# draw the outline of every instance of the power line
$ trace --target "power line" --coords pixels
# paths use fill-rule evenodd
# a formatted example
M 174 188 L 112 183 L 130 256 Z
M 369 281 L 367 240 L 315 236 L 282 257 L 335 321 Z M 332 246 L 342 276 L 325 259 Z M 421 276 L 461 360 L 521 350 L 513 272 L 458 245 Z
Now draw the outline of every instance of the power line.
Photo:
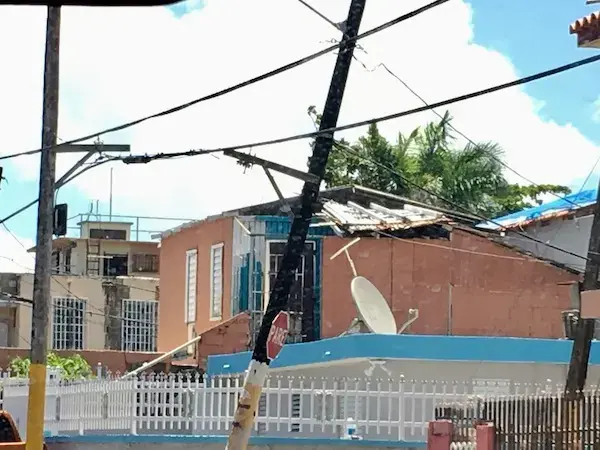
M 94 162 L 88 165 L 64 180 L 64 181 L 59 180 L 56 184 L 57 189 L 65 185 L 84 173 L 90 170 L 99 166 L 115 160 L 114 158 L 106 158 L 104 159 L 98 159 Z M 0 224 L 3 224 L 7 221 L 15 217 L 37 203 L 39 201 L 39 197 L 22 207 L 0 220 Z
M 124 130 L 152 119 L 163 117 L 183 110 L 200 103 L 217 98 L 274 76 L 312 61 L 333 51 L 339 48 L 338 43 L 305 57 L 265 73 L 222 90 L 168 109 L 110 128 L 109 128 L 61 143 L 57 146 L 50 146 L 6 156 L 0 157 L 0 160 L 26 155 L 35 154 L 50 148 L 55 148 L 61 145 L 69 145 L 78 143 L 106 134 Z M 404 14 L 367 31 L 351 39 L 349 42 L 355 42 L 359 40 L 373 35 L 402 22 L 413 18 L 422 13 L 448 2 L 450 0 L 436 0 L 430 3 L 408 13 Z
M 385 71 L 399 82 L 412 94 L 426 106 L 430 104 L 420 95 L 405 81 L 393 71 L 384 62 L 380 62 L 378 65 L 371 69 L 370 69 L 361 61 L 355 56 L 355 58 L 363 67 L 367 72 L 373 72 L 382 67 Z M 523 175 L 492 153 L 485 151 L 491 158 L 516 175 L 532 185 L 540 188 L 540 185 Z M 339 30 L 339 26 L 303 0 L 297 0 L 302 4 L 328 23 L 335 28 Z M 476 146 L 477 144 L 470 138 L 450 123 L 446 125 L 472 145 Z M 551 194 L 558 198 L 570 203 L 575 206 L 579 206 L 574 202 L 567 198 L 556 193 L 552 192 Z M 442 120 L 444 120 L 444 116 L 439 113 L 435 109 L 431 108 L 431 110 L 436 116 Z M 368 53 L 365 48 L 361 48 L 363 52 Z
M 123 321 L 131 323 L 137 323 L 147 325 L 152 325 L 152 322 L 145 321 L 137 319 L 131 319 L 124 317 L 120 316 L 116 316 L 108 314 L 87 311 L 83 314 L 94 316 L 101 316 L 105 318 L 112 318 Z M 0 295 L 13 301 L 21 303 L 25 306 L 32 307 L 34 303 L 32 299 L 24 298 L 24 297 L 0 291 Z M 54 308 L 65 310 L 79 310 L 75 307 L 64 306 L 58 305 L 53 305 L 53 309 Z
M 392 168 L 384 164 L 360 154 L 353 149 L 334 140 L 334 145 L 340 150 L 344 152 L 349 153 L 358 158 L 362 159 L 383 169 L 397 176 L 406 183 L 434 197 L 455 208 L 471 215 L 479 219 L 496 225 L 502 228 L 503 226 L 494 220 L 472 211 L 467 208 L 432 191 L 414 182 L 404 175 Z M 587 258 L 575 253 L 550 244 L 536 238 L 520 231 L 513 230 L 514 233 L 534 242 L 541 244 L 558 251 L 587 261 Z
M 478 97 L 546 78 L 596 62 L 600 60 L 600 55 L 596 55 L 512 81 L 437 102 L 424 106 L 340 126 L 329 128 L 324 130 L 311 132 L 270 140 L 213 149 L 189 150 L 184 152 L 160 153 L 152 155 L 137 155 L 122 157 L 115 156 L 112 160 L 120 160 L 127 164 L 142 163 L 147 163 L 155 160 L 194 156 L 235 150 L 246 149 L 284 143 L 299 140 L 331 135 L 337 131 L 343 131 L 400 118 Z

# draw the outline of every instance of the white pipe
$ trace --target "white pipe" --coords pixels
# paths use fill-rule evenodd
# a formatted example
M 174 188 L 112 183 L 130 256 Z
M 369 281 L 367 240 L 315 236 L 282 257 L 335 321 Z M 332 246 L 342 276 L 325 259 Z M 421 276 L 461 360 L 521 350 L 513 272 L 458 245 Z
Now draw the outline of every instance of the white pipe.
M 181 350 L 201 340 L 202 335 L 199 335 L 170 351 L 165 353 L 157 358 L 149 362 L 145 363 L 140 367 L 122 376 L 121 379 L 124 379 L 136 375 L 166 359 Z
M 357 275 L 357 273 L 355 265 L 349 254 L 348 250 L 345 247 L 344 251 L 346 255 L 348 261 L 351 267 L 353 274 L 353 275 L 356 279 Z
M 411 309 L 413 308 L 409 309 L 409 314 L 413 313 L 415 315 L 405 323 L 404 324 L 398 332 L 398 334 L 402 334 L 408 327 L 409 326 L 419 318 L 419 310 L 417 309 Z
M 242 229 L 247 235 L 251 235 L 251 233 L 249 229 L 236 217 L 234 217 L 234 219 Z
M 358 241 L 362 238 L 358 237 L 357 238 L 353 240 L 344 246 L 330 257 L 330 261 L 334 259 L 342 253 L 358 242 Z

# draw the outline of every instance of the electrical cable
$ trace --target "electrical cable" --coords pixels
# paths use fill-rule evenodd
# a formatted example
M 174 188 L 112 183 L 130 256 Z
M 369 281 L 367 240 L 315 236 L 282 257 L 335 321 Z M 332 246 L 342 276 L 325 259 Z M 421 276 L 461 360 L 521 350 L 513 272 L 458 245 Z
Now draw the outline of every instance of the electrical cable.
M 429 106 L 428 102 L 412 88 L 383 62 L 381 62 L 376 66 L 374 68 L 370 69 L 361 61 L 355 56 L 355 58 L 363 67 L 367 72 L 374 72 L 381 66 L 385 71 L 399 82 L 414 96 L 422 102 L 425 106 Z M 540 187 L 540 185 L 523 175 L 515 169 L 510 166 L 491 152 L 486 152 L 491 158 L 516 175 L 533 186 Z M 339 26 L 303 0 L 297 0 L 302 4 L 328 23 L 335 28 L 339 30 Z M 446 125 L 472 145 L 476 146 L 477 144 L 470 138 L 450 123 Z M 552 195 L 577 207 L 578 205 L 566 197 L 556 193 L 552 192 Z M 443 121 L 445 117 L 432 108 L 431 110 L 436 116 Z M 365 48 L 360 48 L 364 53 L 368 53 Z
M 112 161 L 117 161 L 113 158 L 105 158 L 107 159 L 97 160 L 93 163 L 84 167 L 80 170 L 72 175 L 67 179 L 60 183 L 57 183 L 57 189 L 62 187 L 76 178 L 89 170 L 97 167 Z M 15 217 L 37 203 L 39 201 L 39 197 L 34 200 L 0 220 L 0 224 L 3 224 L 7 221 Z
M 340 47 L 336 44 L 258 76 L 206 96 L 192 100 L 180 105 L 135 120 L 78 138 L 66 141 L 57 145 L 44 147 L 34 150 L 27 151 L 5 156 L 0 156 L 0 160 L 21 156 L 35 154 L 47 149 L 54 148 L 64 145 L 69 145 L 79 143 L 102 135 L 119 131 L 129 128 L 155 118 L 163 117 L 183 110 L 200 103 L 217 98 L 274 76 L 312 61 L 333 51 Z M 402 22 L 413 18 L 422 13 L 448 2 L 450 0 L 436 0 L 408 13 L 402 15 L 369 30 L 353 38 L 348 40 L 348 43 L 357 41 L 375 34 Z
M 86 300 L 75 294 L 67 287 L 59 281 L 55 275 L 51 274 L 51 279 L 53 280 L 60 286 L 72 297 L 79 300 L 84 301 Z M 8 228 L 6 224 L 2 224 L 6 230 L 13 238 L 23 249 L 27 251 L 27 249 L 17 236 Z M 90 304 L 86 301 L 86 305 L 95 310 L 106 317 L 109 317 L 101 309 L 94 306 L 94 305 Z M 32 255 L 32 257 L 35 262 L 35 259 Z M 155 293 L 155 290 L 150 292 Z M 129 319 L 122 319 L 125 320 L 131 320 Z
M 471 99 L 532 82 L 593 63 L 600 61 L 600 55 L 586 58 L 512 81 L 437 102 L 424 106 L 348 124 L 330 128 L 320 131 L 309 132 L 292 136 L 251 143 L 213 149 L 189 150 L 184 152 L 162 153 L 151 155 L 137 155 L 122 157 L 114 157 L 113 160 L 120 160 L 127 164 L 144 164 L 154 160 L 184 157 L 188 157 L 234 150 L 246 149 L 284 143 L 299 140 L 313 138 L 324 135 L 331 136 L 337 131 L 343 131 L 391 120 L 403 117 Z
M 433 197 L 437 198 L 447 204 L 457 209 L 476 217 L 481 220 L 494 224 L 502 228 L 503 226 L 494 220 L 473 212 L 467 208 L 432 191 L 416 183 L 394 169 L 386 165 L 360 154 L 353 149 L 334 140 L 334 145 L 341 151 L 349 153 L 358 158 L 362 159 L 383 169 L 397 176 L 405 182 L 415 188 L 424 192 Z M 588 258 L 545 242 L 520 231 L 512 230 L 512 232 L 529 240 L 561 252 L 587 261 Z
M 111 318 L 123 321 L 124 322 L 137 323 L 145 325 L 152 325 L 152 323 L 150 322 L 137 319 L 131 319 L 124 317 L 116 316 L 108 314 L 87 311 L 83 314 L 94 316 L 101 316 L 105 318 Z M 6 292 L 0 291 L 0 296 L 4 297 L 10 300 L 23 304 L 24 306 L 31 307 L 33 306 L 33 300 L 25 298 L 21 296 L 11 294 Z M 55 308 L 66 310 L 79 310 L 75 307 L 51 305 Z M 76 298 L 82 300 L 82 299 Z

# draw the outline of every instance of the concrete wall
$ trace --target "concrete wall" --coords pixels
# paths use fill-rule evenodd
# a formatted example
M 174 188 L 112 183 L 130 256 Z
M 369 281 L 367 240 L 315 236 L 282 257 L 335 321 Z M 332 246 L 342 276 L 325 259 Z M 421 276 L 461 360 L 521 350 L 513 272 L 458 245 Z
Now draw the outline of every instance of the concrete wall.
M 476 234 L 456 229 L 452 232 L 450 241 L 417 239 L 403 240 L 364 238 L 349 250 L 358 273 L 372 281 L 386 298 L 399 327 L 408 319 L 408 310 L 416 307 L 419 311 L 419 319 L 406 331 L 411 333 L 474 336 L 478 335 L 551 338 L 564 337 L 561 311 L 570 308 L 570 287 L 557 284 L 575 280 L 577 276 L 543 262 L 529 258 Z M 349 263 L 343 255 L 331 261 L 329 257 L 349 241 L 336 237 L 325 237 L 323 247 L 322 298 L 322 337 L 334 337 L 345 331 L 356 314 L 349 286 L 353 276 Z
M 137 276 L 152 276 L 157 277 L 157 273 L 134 272 L 132 265 L 132 258 L 134 254 L 142 254 L 159 255 L 158 243 L 154 242 L 120 241 L 121 240 L 99 240 L 100 244 L 100 254 L 129 254 L 129 274 Z M 71 274 L 83 276 L 87 274 L 87 240 L 83 239 L 73 238 L 72 240 L 76 243 L 76 247 L 72 249 L 71 258 Z M 99 268 L 100 276 L 104 275 L 104 260 L 100 260 Z M 64 253 L 61 256 L 61 264 L 64 264 Z
M 161 286 L 160 291 L 161 305 L 159 317 L 158 347 L 160 351 L 167 351 L 182 344 L 190 338 L 190 331 L 185 322 L 186 254 L 186 250 L 197 249 L 196 319 L 195 332 L 199 334 L 231 318 L 231 262 L 233 230 L 233 218 L 226 217 L 213 220 L 208 220 L 181 230 L 163 239 L 160 248 L 160 276 Z M 223 304 L 221 321 L 213 321 L 209 320 L 210 294 L 210 246 L 223 242 Z
M 104 279 L 78 276 L 57 275 L 52 278 L 51 288 L 53 296 L 61 297 L 75 296 L 87 300 L 87 304 L 85 317 L 84 348 L 100 350 L 105 348 L 105 328 L 107 324 L 105 320 L 106 290 L 103 286 Z M 137 300 L 155 300 L 157 296 L 156 292 L 159 282 L 158 278 L 141 278 L 128 277 L 115 279 L 115 283 L 120 283 L 129 288 L 129 298 Z M 27 304 L 18 304 L 16 315 L 16 327 L 18 338 L 16 346 L 24 348 L 29 347 L 29 341 L 31 334 L 31 306 Z M 22 274 L 21 279 L 21 296 L 29 299 L 33 298 L 33 274 Z M 52 310 L 50 317 L 48 343 L 52 346 Z
M 593 216 L 588 216 L 564 218 L 556 218 L 546 222 L 536 222 L 525 228 L 525 232 L 543 242 L 548 242 L 557 247 L 585 257 L 587 252 Z M 508 233 L 504 240 L 509 244 L 519 247 L 541 257 L 547 258 L 564 264 L 579 270 L 584 270 L 586 260 L 548 247 L 512 233 Z

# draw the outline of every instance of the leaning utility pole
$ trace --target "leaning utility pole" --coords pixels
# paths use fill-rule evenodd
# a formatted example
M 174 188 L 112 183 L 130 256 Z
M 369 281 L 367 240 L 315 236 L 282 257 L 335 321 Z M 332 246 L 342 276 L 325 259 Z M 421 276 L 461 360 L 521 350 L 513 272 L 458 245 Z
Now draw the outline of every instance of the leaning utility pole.
M 246 450 L 270 360 L 267 355 L 267 342 L 273 321 L 278 314 L 286 308 L 291 288 L 295 278 L 295 272 L 300 262 L 306 238 L 317 202 L 321 182 L 324 176 L 329 154 L 333 144 L 333 132 L 316 137 L 312 156 L 309 160 L 309 174 L 319 177 L 312 181 L 305 181 L 300 198 L 300 210 L 295 212 L 281 266 L 277 274 L 256 342 L 252 357 L 246 376 L 243 393 L 240 397 L 233 421 L 232 428 L 226 448 L 228 450 Z M 327 130 L 336 126 L 355 46 L 355 38 L 358 33 L 365 6 L 366 0 L 352 0 L 347 18 L 341 29 L 344 34 L 341 43 L 329 90 L 321 119 L 320 130 Z
M 53 228 L 56 153 L 54 147 L 57 141 L 59 90 L 59 57 L 60 35 L 60 6 L 48 6 L 47 11 L 47 20 L 44 74 L 42 126 L 42 148 L 40 163 L 39 198 L 37 228 L 36 256 L 34 277 L 31 342 L 31 363 L 29 371 L 29 385 L 26 450 L 42 450 L 43 446 L 45 400 L 46 388 L 46 364 L 49 306 L 51 295 L 51 259 Z
M 565 390 L 568 396 L 574 396 L 585 388 L 586 381 L 592 342 L 595 330 L 595 319 L 591 318 L 585 318 L 580 316 L 577 323 L 568 372 Z M 600 182 L 598 188 L 598 197 L 594 209 L 594 213 L 588 247 L 587 259 L 583 283 L 581 290 L 586 291 L 598 289 L 598 280 L 600 273 Z

